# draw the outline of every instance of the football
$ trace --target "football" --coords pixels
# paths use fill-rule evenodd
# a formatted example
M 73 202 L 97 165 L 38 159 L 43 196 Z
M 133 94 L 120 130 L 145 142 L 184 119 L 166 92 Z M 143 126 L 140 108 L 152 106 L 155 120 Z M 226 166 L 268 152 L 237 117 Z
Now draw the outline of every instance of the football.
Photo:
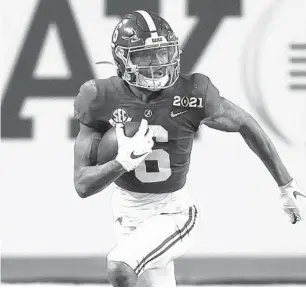
M 115 127 L 113 127 L 105 133 L 102 138 L 98 146 L 97 155 L 97 164 L 101 165 L 109 161 L 114 159 L 117 155 L 118 149 L 118 145 L 116 135 Z M 122 124 L 124 125 L 124 131 L 126 136 L 131 137 L 137 132 L 140 124 L 140 122 L 126 122 Z

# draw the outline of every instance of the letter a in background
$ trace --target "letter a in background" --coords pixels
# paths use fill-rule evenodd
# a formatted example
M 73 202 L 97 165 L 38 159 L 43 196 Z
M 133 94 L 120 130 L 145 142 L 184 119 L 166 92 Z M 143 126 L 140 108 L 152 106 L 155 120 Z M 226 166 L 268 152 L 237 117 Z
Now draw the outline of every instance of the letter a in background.
M 21 119 L 20 114 L 23 104 L 27 97 L 49 97 L 60 96 L 65 97 L 70 96 L 74 98 L 80 86 L 87 80 L 93 78 L 93 73 L 90 66 L 88 58 L 85 52 L 81 38 L 68 1 L 66 0 L 57 1 L 41 0 L 38 5 L 31 22 L 28 28 L 24 43 L 21 49 L 9 83 L 3 97 L 1 112 L 1 138 L 31 138 L 33 133 L 32 128 L 32 119 Z M 41 50 L 49 28 L 49 24 L 55 25 L 59 33 L 67 60 L 72 76 L 68 79 L 37 79 L 33 75 L 36 64 L 39 59 Z M 74 120 L 71 118 L 71 137 L 76 136 L 78 128 Z

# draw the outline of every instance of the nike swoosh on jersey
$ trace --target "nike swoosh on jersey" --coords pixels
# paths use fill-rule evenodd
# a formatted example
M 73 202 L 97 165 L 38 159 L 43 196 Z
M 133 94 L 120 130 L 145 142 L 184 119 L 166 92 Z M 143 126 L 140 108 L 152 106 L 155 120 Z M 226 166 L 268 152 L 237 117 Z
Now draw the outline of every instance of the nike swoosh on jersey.
M 179 111 L 181 112 L 174 113 L 174 111 L 171 111 L 170 117 L 171 116 L 173 118 L 178 116 L 187 112 L 187 110 L 183 110 L 185 111 Z
M 142 154 L 137 154 L 137 156 L 134 152 L 134 151 L 130 154 L 130 158 L 132 159 L 136 159 L 141 157 L 146 154 L 148 153 L 146 152 Z

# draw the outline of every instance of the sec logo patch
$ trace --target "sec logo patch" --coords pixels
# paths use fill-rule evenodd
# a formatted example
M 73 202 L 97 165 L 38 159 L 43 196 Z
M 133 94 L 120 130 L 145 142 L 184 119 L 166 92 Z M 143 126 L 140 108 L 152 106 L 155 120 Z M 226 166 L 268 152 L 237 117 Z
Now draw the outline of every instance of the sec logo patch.
M 112 113 L 112 117 L 113 118 L 109 119 L 109 123 L 113 126 L 114 126 L 118 123 L 130 122 L 132 119 L 133 118 L 129 117 L 128 112 L 123 108 L 116 108 Z

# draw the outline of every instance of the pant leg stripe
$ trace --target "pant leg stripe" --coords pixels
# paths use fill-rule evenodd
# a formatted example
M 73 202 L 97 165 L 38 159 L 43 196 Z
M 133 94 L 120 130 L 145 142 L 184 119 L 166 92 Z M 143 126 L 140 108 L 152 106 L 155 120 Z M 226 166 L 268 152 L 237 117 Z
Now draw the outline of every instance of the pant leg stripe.
M 180 240 L 184 238 L 192 229 L 194 227 L 197 216 L 197 210 L 195 206 L 189 208 L 189 218 L 183 227 L 171 235 L 155 249 L 153 250 L 148 254 L 142 260 L 137 266 L 134 270 L 136 274 L 139 274 L 142 269 L 151 261 L 162 255 L 164 253 Z
M 174 233 L 172 234 L 161 243 L 158 247 L 154 249 L 144 257 L 136 267 L 134 270 L 137 271 L 140 266 L 150 257 L 154 254 L 158 252 L 161 249 L 172 239 L 187 227 L 190 222 L 191 222 L 192 218 L 192 207 L 190 207 L 189 210 L 189 218 L 185 224 L 182 229 L 178 230 Z
M 163 254 L 168 250 L 180 240 L 184 238 L 187 234 L 189 234 L 192 229 L 194 228 L 197 216 L 197 210 L 195 209 L 193 222 L 192 223 L 191 227 L 186 230 L 180 237 L 176 238 L 176 240 L 172 242 L 165 248 L 159 253 L 153 257 L 147 260 L 146 263 L 144 263 L 142 267 L 139 271 L 138 274 L 139 274 L 144 267 L 150 262 L 161 256 Z

